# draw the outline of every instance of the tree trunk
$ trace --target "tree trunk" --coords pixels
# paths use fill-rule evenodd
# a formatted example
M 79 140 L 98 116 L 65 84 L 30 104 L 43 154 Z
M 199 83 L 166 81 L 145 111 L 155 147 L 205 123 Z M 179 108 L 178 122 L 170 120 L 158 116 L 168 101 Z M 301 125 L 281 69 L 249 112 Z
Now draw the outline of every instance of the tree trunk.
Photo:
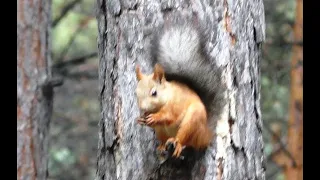
M 291 94 L 289 111 L 288 132 L 287 139 L 288 149 L 291 153 L 295 162 L 290 161 L 286 161 L 284 170 L 287 180 L 299 180 L 303 179 L 303 116 L 303 61 L 303 49 L 301 45 L 294 45 L 291 63 Z M 303 0 L 296 0 L 296 21 L 294 27 L 294 42 L 303 42 L 303 11 Z
M 287 147 L 283 147 L 276 153 L 272 157 L 273 161 L 277 163 L 283 170 L 284 175 L 287 180 L 303 180 L 303 48 L 302 43 L 297 43 L 303 41 L 303 11 L 303 0 L 296 0 L 296 20 L 293 31 L 294 35 L 294 42 L 297 42 L 293 47 L 291 63 L 291 89 L 289 109 L 288 131 L 287 136 Z
M 51 4 L 51 0 L 40 0 L 28 1 L 18 0 L 17 5 L 17 179 L 29 180 L 34 179 L 44 180 L 47 176 L 47 165 L 48 135 L 49 125 L 52 109 L 52 100 L 53 94 L 52 85 L 50 81 L 51 75 L 50 66 L 50 57 L 49 34 L 50 24 Z
M 261 45 L 265 37 L 265 31 L 264 8 L 262 0 L 206 1 L 202 0 L 192 1 L 155 1 L 97 0 L 99 11 L 97 16 L 99 32 L 98 39 L 98 45 L 100 61 L 99 73 L 101 112 L 98 158 L 96 180 L 113 179 L 211 179 L 233 179 L 237 180 L 248 179 L 265 179 L 262 131 L 262 124 L 260 108 L 260 75 Z M 200 19 L 205 19 L 207 26 L 210 30 L 212 38 L 208 39 L 210 56 L 215 60 L 215 64 L 223 71 L 221 75 L 226 87 L 225 91 L 226 104 L 217 120 L 216 137 L 212 145 L 207 149 L 204 155 L 192 161 L 179 164 L 169 161 L 160 166 L 156 154 L 156 142 L 153 131 L 149 128 L 138 125 L 135 120 L 139 114 L 135 93 L 135 86 L 137 82 L 134 69 L 137 62 L 144 69 L 152 70 L 149 62 L 150 54 L 148 47 L 150 42 L 152 29 L 161 24 L 176 11 L 194 13 L 198 15 Z

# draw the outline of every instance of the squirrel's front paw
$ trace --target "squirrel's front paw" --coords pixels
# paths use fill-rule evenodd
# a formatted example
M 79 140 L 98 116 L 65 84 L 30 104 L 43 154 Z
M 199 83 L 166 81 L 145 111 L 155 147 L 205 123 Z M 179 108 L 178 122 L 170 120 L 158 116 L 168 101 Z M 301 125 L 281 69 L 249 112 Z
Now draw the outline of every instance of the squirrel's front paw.
M 146 125 L 146 121 L 145 118 L 141 117 L 139 117 L 135 120 L 139 123 L 138 124 L 142 125 Z
M 159 119 L 156 114 L 150 114 L 146 116 L 145 120 L 145 124 L 149 126 L 153 126 L 157 124 L 159 120 Z

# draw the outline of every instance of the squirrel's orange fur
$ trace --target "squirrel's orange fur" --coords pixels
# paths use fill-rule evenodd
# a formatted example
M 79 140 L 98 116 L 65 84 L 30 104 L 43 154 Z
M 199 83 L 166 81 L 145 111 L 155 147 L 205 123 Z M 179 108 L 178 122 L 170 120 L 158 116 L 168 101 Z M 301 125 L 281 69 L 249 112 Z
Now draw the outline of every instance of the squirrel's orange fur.
M 206 108 L 197 94 L 187 86 L 181 83 L 173 81 L 166 81 L 164 70 L 160 64 L 156 64 L 153 73 L 149 74 L 143 74 L 138 65 L 136 68 L 136 74 L 138 81 L 136 92 L 139 107 L 144 117 L 139 117 L 138 122 L 154 128 L 157 139 L 161 142 L 157 149 L 164 152 L 166 146 L 170 143 L 173 143 L 175 147 L 173 154 L 174 157 L 179 157 L 182 150 L 185 146 L 193 147 L 197 150 L 205 148 L 209 145 L 212 138 L 212 133 L 207 124 L 207 115 Z

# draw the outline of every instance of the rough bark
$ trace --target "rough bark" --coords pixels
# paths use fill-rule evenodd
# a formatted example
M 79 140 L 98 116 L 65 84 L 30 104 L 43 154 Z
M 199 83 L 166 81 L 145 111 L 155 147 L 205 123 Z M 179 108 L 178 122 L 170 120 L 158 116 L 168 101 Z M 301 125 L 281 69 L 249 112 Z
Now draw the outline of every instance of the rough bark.
M 100 63 L 99 72 L 101 112 L 98 153 L 96 180 L 109 179 L 230 179 L 265 179 L 262 131 L 262 124 L 260 108 L 260 75 L 261 45 L 265 37 L 265 31 L 264 8 L 262 0 L 255 1 L 251 0 L 208 1 L 204 0 L 190 1 L 143 1 L 111 0 L 97 0 L 98 10 L 97 16 L 99 32 L 98 39 L 98 44 Z M 224 94 L 227 102 L 217 120 L 216 137 L 212 146 L 206 150 L 204 156 L 200 156 L 191 161 L 185 162 L 180 164 L 170 161 L 160 165 L 156 157 L 156 141 L 152 130 L 137 124 L 135 120 L 139 113 L 134 92 L 136 81 L 134 69 L 137 62 L 144 68 L 152 71 L 148 59 L 150 55 L 148 47 L 151 38 L 152 28 L 156 28 L 167 17 L 175 11 L 182 11 L 197 14 L 200 19 L 204 19 L 211 33 L 208 48 L 210 55 L 217 65 L 223 70 L 221 76 L 226 87 Z
M 44 180 L 47 176 L 47 165 L 48 135 L 49 125 L 52 109 L 52 98 L 53 94 L 52 85 L 50 81 L 51 76 L 50 65 L 50 53 L 49 39 L 51 4 L 51 0 L 38 0 L 28 1 L 18 0 L 17 3 L 17 179 L 29 180 L 34 179 Z

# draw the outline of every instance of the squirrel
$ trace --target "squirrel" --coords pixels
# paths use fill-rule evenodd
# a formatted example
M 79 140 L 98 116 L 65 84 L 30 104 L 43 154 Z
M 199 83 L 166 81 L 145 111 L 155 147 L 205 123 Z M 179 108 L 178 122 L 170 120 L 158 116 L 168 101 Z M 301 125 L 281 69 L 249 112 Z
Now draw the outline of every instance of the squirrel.
M 136 89 L 136 94 L 141 115 L 137 120 L 139 124 L 146 125 L 154 129 L 156 136 L 160 143 L 157 149 L 161 153 L 165 152 L 169 146 L 173 144 L 174 150 L 172 157 L 179 158 L 184 147 L 191 147 L 197 150 L 208 148 L 213 138 L 213 130 L 209 127 L 208 116 L 212 116 L 213 110 L 213 106 L 216 102 L 217 96 L 219 89 L 219 79 L 218 70 L 211 62 L 205 47 L 207 39 L 205 31 L 198 26 L 179 18 L 180 21 L 169 24 L 172 26 L 160 28 L 156 33 L 151 45 L 151 62 L 154 67 L 152 74 L 146 74 L 142 73 L 140 66 L 136 64 L 136 77 L 138 81 Z

